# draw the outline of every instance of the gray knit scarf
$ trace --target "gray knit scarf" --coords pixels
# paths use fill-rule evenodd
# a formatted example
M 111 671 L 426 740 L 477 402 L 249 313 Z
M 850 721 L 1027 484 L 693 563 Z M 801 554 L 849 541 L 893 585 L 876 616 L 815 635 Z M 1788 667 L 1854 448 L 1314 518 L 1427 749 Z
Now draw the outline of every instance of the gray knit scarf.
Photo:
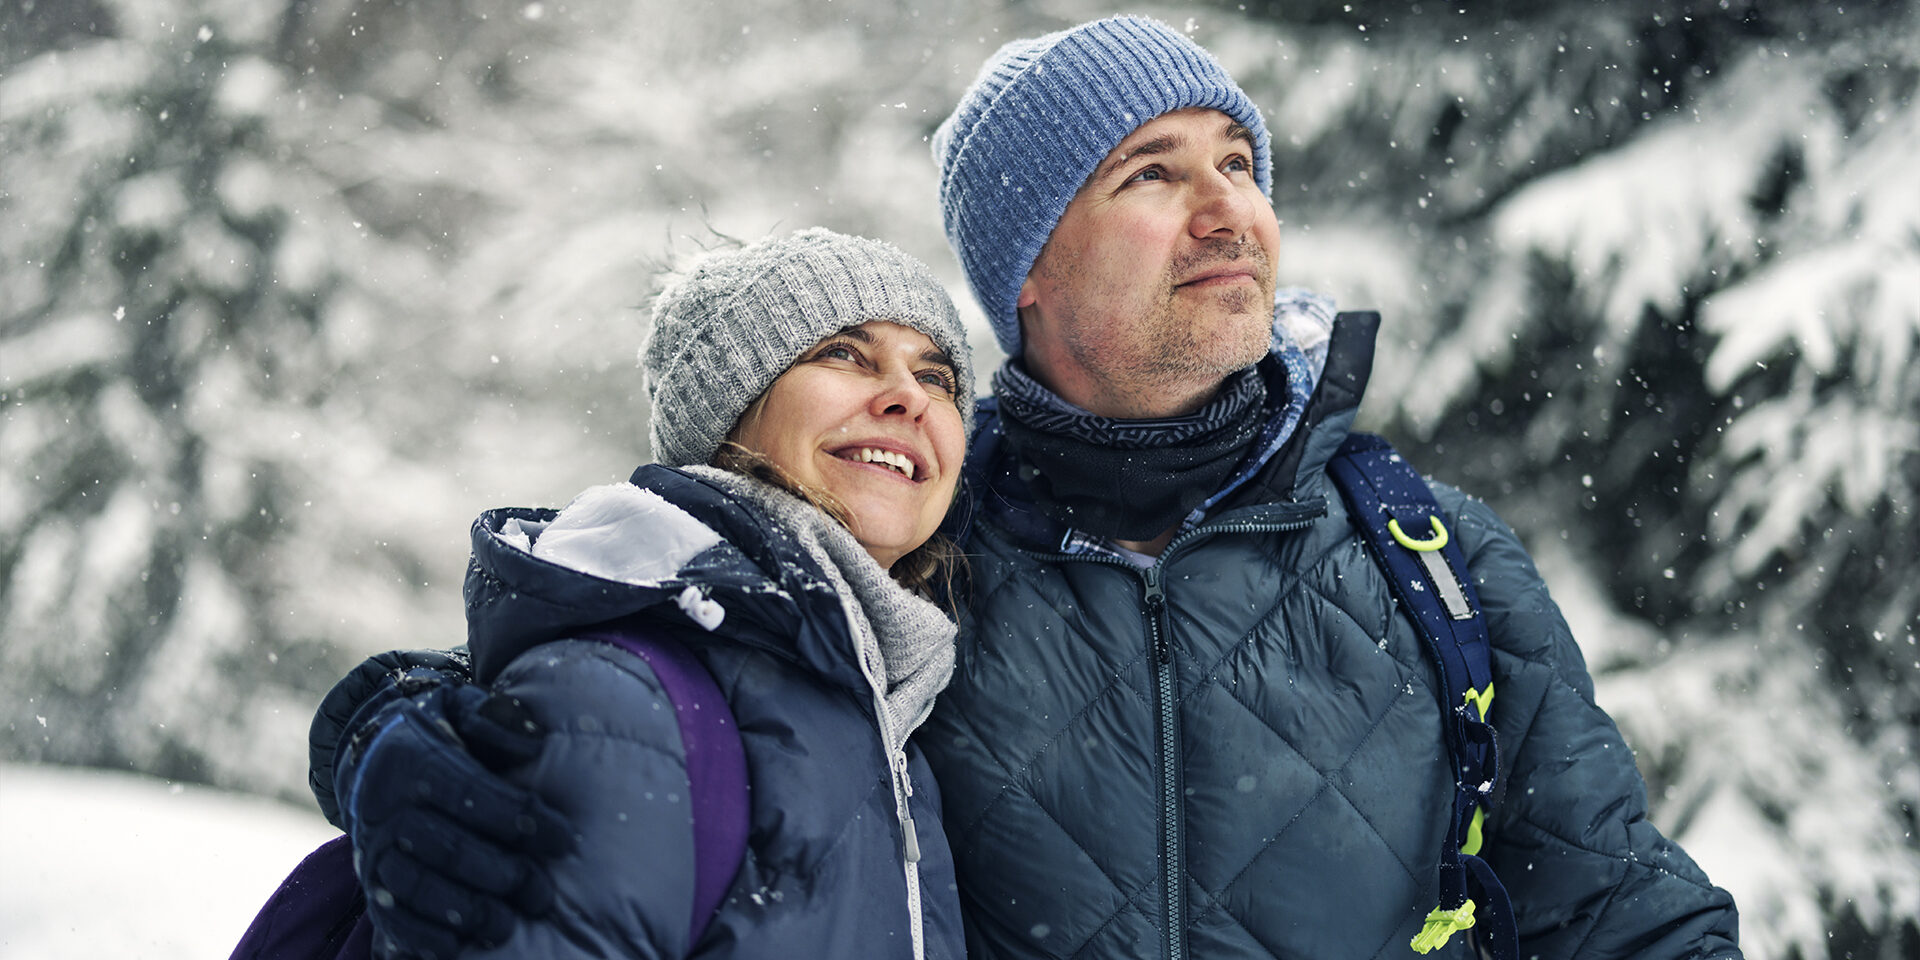
M 845 527 L 787 491 L 737 473 L 706 466 L 688 466 L 684 470 L 753 505 L 790 533 L 822 568 L 840 600 L 854 637 L 863 670 L 873 685 L 889 750 L 898 750 L 931 711 L 935 695 L 947 684 L 954 666 L 956 626 L 935 604 L 903 588 L 883 569 Z

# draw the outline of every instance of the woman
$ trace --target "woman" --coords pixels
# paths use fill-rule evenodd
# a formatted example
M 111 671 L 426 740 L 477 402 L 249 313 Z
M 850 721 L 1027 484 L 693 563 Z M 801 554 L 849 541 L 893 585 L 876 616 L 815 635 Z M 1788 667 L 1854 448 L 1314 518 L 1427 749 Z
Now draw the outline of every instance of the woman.
M 927 269 L 889 245 L 815 229 L 706 257 L 659 295 L 644 356 L 656 464 L 640 467 L 629 483 L 589 489 L 562 510 L 496 509 L 477 520 L 467 586 L 469 638 L 477 679 L 518 702 L 547 733 L 539 758 L 514 772 L 573 826 L 575 850 L 554 862 L 552 909 L 486 954 L 499 956 L 962 957 L 958 904 L 932 776 L 908 739 L 952 671 L 954 625 L 928 598 L 945 573 L 937 529 L 953 500 L 973 407 L 965 334 L 949 298 Z M 694 846 L 681 719 L 657 669 L 607 635 L 668 636 L 711 674 L 735 719 L 749 783 L 747 849 L 717 911 L 695 917 Z M 357 755 L 377 751 L 378 742 L 344 751 L 333 776 L 347 820 L 354 816 Z

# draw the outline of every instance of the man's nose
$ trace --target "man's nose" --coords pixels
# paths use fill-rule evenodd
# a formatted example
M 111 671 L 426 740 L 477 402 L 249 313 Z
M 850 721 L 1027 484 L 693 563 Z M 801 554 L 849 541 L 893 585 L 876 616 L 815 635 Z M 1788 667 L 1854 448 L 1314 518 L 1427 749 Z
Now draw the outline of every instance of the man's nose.
M 1196 179 L 1192 191 L 1192 211 L 1190 219 L 1190 232 L 1196 239 L 1237 237 L 1247 232 L 1251 226 L 1253 210 L 1245 191 L 1226 174 L 1219 171 L 1212 171 Z

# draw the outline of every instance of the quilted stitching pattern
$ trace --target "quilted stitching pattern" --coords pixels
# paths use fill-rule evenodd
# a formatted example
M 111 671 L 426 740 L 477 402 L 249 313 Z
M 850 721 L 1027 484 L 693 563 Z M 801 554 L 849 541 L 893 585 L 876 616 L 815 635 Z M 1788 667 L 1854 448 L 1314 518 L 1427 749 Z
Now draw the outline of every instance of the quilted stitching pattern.
M 1432 853 L 1439 815 L 1407 815 L 1403 742 L 1437 742 L 1437 713 L 1416 637 L 1396 619 L 1369 558 L 1348 538 L 1324 535 L 1298 537 L 1288 557 L 1275 552 L 1270 538 L 1238 538 L 1237 546 L 1270 599 L 1230 633 L 1184 619 L 1179 594 L 1218 586 L 1169 580 L 1183 723 L 1190 925 L 1199 930 L 1222 918 L 1244 945 L 1270 952 L 1299 939 L 1276 915 L 1270 893 L 1276 884 L 1312 885 L 1317 864 L 1301 862 L 1294 832 L 1347 837 L 1353 861 L 1376 865 L 1382 895 L 1362 926 L 1392 930 L 1432 881 Z M 974 764 L 963 777 L 992 776 L 996 790 L 971 804 L 948 789 L 951 835 L 964 869 L 1006 869 L 984 858 L 992 850 L 1063 851 L 1079 864 L 1076 898 L 1092 894 L 1104 907 L 1046 927 L 1043 937 L 1011 935 L 1056 957 L 1089 950 L 1120 927 L 1158 937 L 1157 822 L 1140 835 L 1081 825 L 1090 805 L 1059 785 L 1111 782 L 1106 770 L 1074 772 L 1089 750 L 1060 750 L 1060 744 L 1089 739 L 1103 761 L 1131 747 L 1141 771 L 1136 788 L 1157 795 L 1157 750 L 1138 576 L 1092 563 L 1042 568 L 997 543 L 975 565 L 976 575 L 998 578 L 975 600 L 975 615 L 1003 613 L 1019 631 L 983 623 L 969 635 L 986 638 L 967 652 L 983 686 L 1007 674 L 1043 673 L 1049 684 L 1074 686 L 1043 662 L 1050 644 L 1075 653 L 1065 671 L 1099 675 L 1081 700 L 1063 698 L 1029 674 L 1022 692 L 994 686 L 999 698 L 970 710 L 969 683 L 957 681 L 936 718 L 935 737 L 954 730 L 995 751 L 991 768 Z M 1330 673 L 1312 665 L 1328 657 L 1365 658 L 1370 690 L 1301 692 L 1292 679 Z M 1006 734 L 995 713 L 1016 708 L 1025 694 L 1044 704 L 1042 728 Z M 1209 765 L 1209 742 L 1218 740 L 1261 762 L 1232 777 Z M 1132 716 L 1142 735 L 1130 744 L 1092 729 L 1112 727 L 1117 716 Z M 1424 757 L 1436 789 L 1447 787 L 1441 763 Z M 1019 916 L 1018 904 L 985 904 L 987 913 Z M 1314 717 L 1330 697 L 1340 705 L 1334 715 Z M 1221 562 L 1196 557 L 1196 569 Z

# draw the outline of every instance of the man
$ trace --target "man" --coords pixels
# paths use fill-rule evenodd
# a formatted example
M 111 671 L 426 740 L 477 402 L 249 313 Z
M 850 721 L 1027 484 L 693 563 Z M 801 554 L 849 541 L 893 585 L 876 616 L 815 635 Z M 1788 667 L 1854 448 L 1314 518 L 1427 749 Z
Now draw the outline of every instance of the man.
M 1444 739 L 1437 673 L 1324 471 L 1347 434 L 1370 368 L 1375 315 L 1334 313 L 1323 299 L 1275 289 L 1279 244 L 1266 125 L 1213 57 L 1163 23 L 1115 17 L 1002 47 L 934 138 L 945 224 L 968 281 L 1008 355 L 972 452 L 970 571 L 956 675 L 917 738 L 941 786 L 972 953 L 980 957 L 1403 957 L 1431 924 L 1455 778 Z M 1491 639 L 1500 761 L 1480 854 L 1509 892 L 1521 957 L 1739 957 L 1733 902 L 1645 820 L 1644 787 L 1613 724 L 1597 706 L 1578 649 L 1522 547 L 1485 505 L 1435 484 L 1446 523 L 1462 547 Z M 1435 956 L 1476 957 L 1471 933 L 1441 938 Z

